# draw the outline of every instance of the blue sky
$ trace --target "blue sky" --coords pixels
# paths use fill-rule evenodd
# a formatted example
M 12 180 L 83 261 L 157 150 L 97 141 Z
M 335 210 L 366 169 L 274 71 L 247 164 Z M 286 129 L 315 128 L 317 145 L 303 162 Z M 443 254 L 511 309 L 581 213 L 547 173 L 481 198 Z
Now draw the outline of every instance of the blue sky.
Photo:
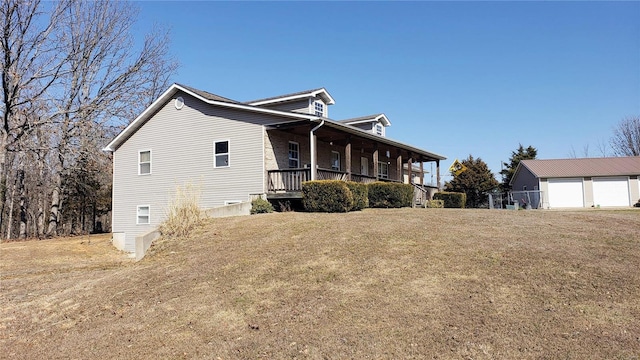
M 171 52 L 182 64 L 174 81 L 238 100 L 250 100 L 325 86 L 337 103 L 329 108 L 329 116 L 336 120 L 384 112 L 393 124 L 387 131 L 388 137 L 446 156 L 445 169 L 456 158 L 481 157 L 495 174 L 519 144 L 536 146 L 539 158 L 566 158 L 573 154 L 584 156 L 586 146 L 591 157 L 601 156 L 600 145 L 608 143 L 613 127 L 625 116 L 640 115 L 640 2 L 202 2 L 139 2 L 140 11 L 137 29 L 142 33 L 155 23 L 170 27 L 172 34 Z

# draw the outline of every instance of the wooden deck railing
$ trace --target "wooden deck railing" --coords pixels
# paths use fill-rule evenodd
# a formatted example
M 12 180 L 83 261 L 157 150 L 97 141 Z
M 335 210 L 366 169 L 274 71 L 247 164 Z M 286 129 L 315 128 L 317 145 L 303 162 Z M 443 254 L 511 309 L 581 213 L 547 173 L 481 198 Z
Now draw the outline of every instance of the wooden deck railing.
M 347 179 L 347 174 L 343 172 L 334 170 L 326 169 L 318 169 L 317 174 L 317 180 L 337 180 L 346 181 Z
M 297 168 L 295 169 L 267 170 L 268 180 L 268 192 L 302 192 L 302 182 L 311 180 L 311 171 L 307 168 Z M 347 173 L 339 171 L 319 168 L 317 171 L 317 180 L 337 180 L 346 181 L 348 177 Z M 363 183 L 369 183 L 377 181 L 394 182 L 402 182 L 401 180 L 377 178 L 370 176 L 351 173 L 351 181 Z
M 373 182 L 378 181 L 376 177 L 369 176 L 365 175 L 357 174 L 351 174 L 351 180 L 355 182 L 365 183 L 369 183 Z
M 302 182 L 311 180 L 311 174 L 310 169 L 304 168 L 299 168 L 297 169 L 271 170 L 268 171 L 268 190 L 273 192 L 278 191 L 297 192 L 302 191 Z

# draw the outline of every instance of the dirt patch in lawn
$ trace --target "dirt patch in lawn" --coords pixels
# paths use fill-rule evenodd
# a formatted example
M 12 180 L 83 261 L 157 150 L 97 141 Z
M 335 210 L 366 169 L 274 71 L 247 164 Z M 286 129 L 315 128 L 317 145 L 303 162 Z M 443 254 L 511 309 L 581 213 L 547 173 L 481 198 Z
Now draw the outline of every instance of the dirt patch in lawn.
M 213 220 L 186 239 L 161 239 L 141 262 L 134 263 L 110 246 L 107 238 L 82 244 L 80 239 L 55 240 L 0 244 L 1 260 L 0 358 L 202 358 L 206 359 L 253 358 L 458 358 L 467 359 L 610 358 L 637 359 L 640 353 L 640 211 L 508 211 L 429 209 L 369 210 L 345 214 L 280 213 Z

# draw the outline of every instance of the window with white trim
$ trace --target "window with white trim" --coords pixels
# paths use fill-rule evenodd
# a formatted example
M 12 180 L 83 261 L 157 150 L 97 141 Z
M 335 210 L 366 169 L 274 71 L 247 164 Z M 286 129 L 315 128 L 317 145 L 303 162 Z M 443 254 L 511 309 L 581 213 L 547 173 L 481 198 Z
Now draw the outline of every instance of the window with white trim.
M 378 177 L 384 179 L 388 179 L 389 177 L 389 167 L 387 162 L 379 162 L 378 165 Z
M 230 165 L 229 159 L 230 155 L 229 140 L 225 140 L 223 141 L 218 141 L 214 142 L 214 168 L 229 167 Z
M 151 150 L 142 150 L 138 152 L 139 170 L 138 174 L 141 175 L 146 175 L 151 174 Z
M 332 151 L 331 154 L 331 169 L 333 170 L 340 171 L 340 153 L 336 151 Z
M 321 102 L 316 101 L 315 103 L 314 101 L 314 107 L 315 115 L 318 116 L 324 116 L 324 104 Z
M 299 168 L 300 163 L 299 156 L 299 144 L 296 142 L 290 141 L 288 144 L 288 162 L 289 168 Z
M 138 206 L 137 207 L 137 218 L 136 222 L 138 225 L 145 224 L 150 224 L 150 206 L 148 205 L 140 205 Z
M 378 123 L 378 124 L 375 125 L 375 133 L 376 135 L 383 136 L 384 134 L 384 129 L 383 125 L 382 125 Z

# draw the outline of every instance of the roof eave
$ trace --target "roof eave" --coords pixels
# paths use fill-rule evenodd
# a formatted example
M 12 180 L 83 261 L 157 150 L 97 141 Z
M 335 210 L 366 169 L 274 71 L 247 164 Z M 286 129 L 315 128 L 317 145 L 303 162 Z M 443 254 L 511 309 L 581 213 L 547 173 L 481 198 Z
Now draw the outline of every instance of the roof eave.
M 325 121 L 325 125 L 356 135 L 372 140 L 404 149 L 436 160 L 447 160 L 445 156 L 427 151 L 402 142 L 396 141 L 386 137 L 382 137 L 347 124 L 343 124 L 333 120 L 327 119 L 314 119 L 315 122 Z

